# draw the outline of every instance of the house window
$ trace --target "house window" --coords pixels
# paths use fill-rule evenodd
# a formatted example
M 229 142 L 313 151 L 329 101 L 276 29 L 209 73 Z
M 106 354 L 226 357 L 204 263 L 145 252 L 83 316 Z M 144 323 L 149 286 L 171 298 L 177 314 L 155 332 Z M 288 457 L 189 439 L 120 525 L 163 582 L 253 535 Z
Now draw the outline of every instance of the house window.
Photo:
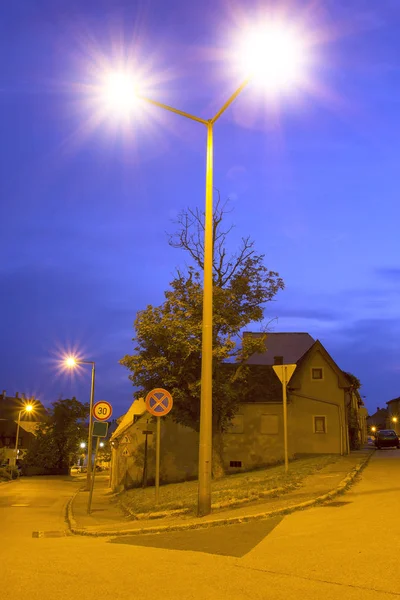
M 326 423 L 326 417 L 324 416 L 315 416 L 313 417 L 314 427 L 314 433 L 320 433 L 324 434 L 327 432 Z
M 230 461 L 230 467 L 239 468 L 243 467 L 242 466 L 242 462 L 240 461 Z
M 312 379 L 315 380 L 322 380 L 323 378 L 323 369 L 321 368 L 312 368 L 311 373 Z
M 261 434 L 273 435 L 277 435 L 279 432 L 279 419 L 278 415 L 272 414 L 265 414 L 261 416 Z
M 243 415 L 235 415 L 232 420 L 230 426 L 228 430 L 228 433 L 236 434 L 240 434 L 243 433 L 244 429 L 244 420 Z

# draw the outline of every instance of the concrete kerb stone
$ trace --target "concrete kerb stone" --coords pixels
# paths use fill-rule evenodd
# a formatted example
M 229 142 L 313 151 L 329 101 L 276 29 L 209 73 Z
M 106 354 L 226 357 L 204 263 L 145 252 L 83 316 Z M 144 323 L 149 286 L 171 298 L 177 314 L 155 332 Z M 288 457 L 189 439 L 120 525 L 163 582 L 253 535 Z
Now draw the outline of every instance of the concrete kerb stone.
M 327 493 L 307 501 L 281 509 L 249 515 L 211 520 L 192 523 L 185 523 L 169 525 L 163 525 L 126 530 L 90 531 L 86 529 L 78 528 L 72 512 L 72 504 L 78 492 L 76 492 L 67 505 L 67 523 L 72 534 L 76 535 L 94 537 L 115 537 L 165 533 L 169 532 L 209 528 L 219 526 L 229 525 L 261 520 L 291 513 L 322 504 L 333 499 L 333 498 L 346 492 L 354 482 L 356 478 L 367 465 L 374 451 L 373 449 L 360 464 L 356 465 L 344 479 L 340 483 L 336 488 Z
M 68 501 L 66 507 L 65 519 L 70 531 L 74 534 L 74 530 L 78 529 L 77 527 L 77 523 L 73 515 L 73 514 L 72 508 L 73 502 L 80 491 L 78 489 Z

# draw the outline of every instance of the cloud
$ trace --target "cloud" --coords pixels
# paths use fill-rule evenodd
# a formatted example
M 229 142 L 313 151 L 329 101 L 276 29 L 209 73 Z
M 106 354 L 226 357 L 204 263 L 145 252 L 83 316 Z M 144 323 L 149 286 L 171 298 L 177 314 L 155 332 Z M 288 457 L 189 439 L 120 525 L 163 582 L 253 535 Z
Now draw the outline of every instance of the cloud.
M 335 322 L 340 318 L 340 314 L 336 311 L 328 309 L 308 308 L 296 307 L 292 308 L 288 307 L 286 308 L 282 308 L 277 310 L 277 314 L 278 318 L 282 317 L 315 320 Z
M 395 282 L 400 281 L 400 267 L 382 267 L 375 269 L 375 273 L 380 277 L 391 282 Z

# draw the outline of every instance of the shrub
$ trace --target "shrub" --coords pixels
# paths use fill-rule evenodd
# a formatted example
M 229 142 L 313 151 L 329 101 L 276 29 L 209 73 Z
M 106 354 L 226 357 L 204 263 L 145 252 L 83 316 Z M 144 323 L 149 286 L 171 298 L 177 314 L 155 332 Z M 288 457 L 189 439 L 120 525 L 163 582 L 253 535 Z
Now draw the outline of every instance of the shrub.
M 0 468 L 0 479 L 8 480 L 15 479 L 19 476 L 19 472 L 17 468 L 13 466 L 14 467 L 4 467 Z

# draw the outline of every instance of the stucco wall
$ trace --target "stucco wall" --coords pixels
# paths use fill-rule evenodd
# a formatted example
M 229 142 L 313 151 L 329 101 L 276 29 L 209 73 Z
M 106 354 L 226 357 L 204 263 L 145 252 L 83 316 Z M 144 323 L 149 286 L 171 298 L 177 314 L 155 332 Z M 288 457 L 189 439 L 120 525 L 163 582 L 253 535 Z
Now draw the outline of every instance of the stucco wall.
M 274 463 L 284 458 L 283 437 L 282 403 L 242 403 L 230 429 L 224 436 L 224 459 L 225 467 L 230 471 L 234 471 L 238 468 L 229 466 L 231 461 L 241 461 L 243 470 Z M 265 416 L 276 417 L 266 421 Z M 239 425 L 243 424 L 242 433 Z M 277 429 L 273 428 L 276 422 Z M 264 422 L 268 427 L 263 427 Z
M 141 431 L 148 430 L 154 431 L 153 435 L 148 436 L 147 478 L 149 483 L 155 478 L 155 458 L 156 424 L 152 419 L 142 418 L 129 428 L 125 432 L 118 440 L 119 444 L 117 449 L 113 449 L 112 472 L 111 478 L 112 488 L 116 490 L 141 485 L 143 475 L 145 435 Z M 160 465 L 160 481 L 180 481 L 197 477 L 198 467 L 198 433 L 188 428 L 174 423 L 172 419 L 167 417 L 161 420 Z M 125 443 L 128 438 L 129 442 Z
M 293 380 L 294 391 L 290 395 L 293 421 L 292 428 L 295 433 L 292 440 L 295 453 L 339 453 L 346 451 L 347 438 L 345 408 L 345 394 L 344 389 L 339 387 L 338 375 L 330 364 L 320 352 L 314 352 L 302 366 L 301 372 Z M 326 433 L 314 433 L 314 416 L 326 416 Z M 323 368 L 323 380 L 312 379 L 312 368 Z

